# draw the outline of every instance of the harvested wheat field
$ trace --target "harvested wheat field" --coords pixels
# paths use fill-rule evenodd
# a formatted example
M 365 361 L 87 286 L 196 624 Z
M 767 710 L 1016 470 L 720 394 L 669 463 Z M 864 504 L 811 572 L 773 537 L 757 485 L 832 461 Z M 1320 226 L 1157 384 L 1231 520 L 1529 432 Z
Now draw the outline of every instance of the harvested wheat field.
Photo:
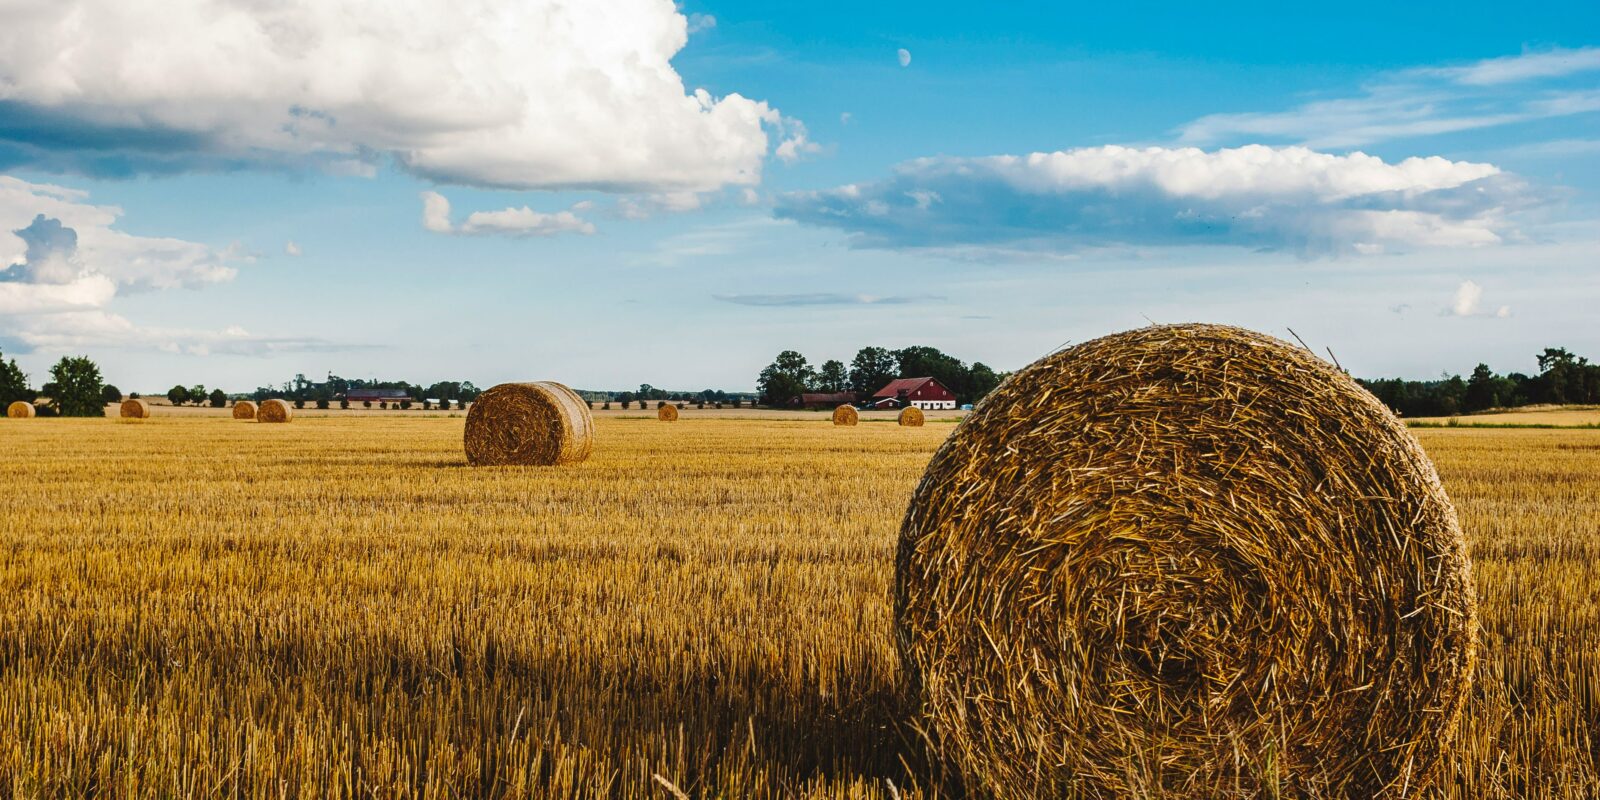
M 460 417 L 306 417 L 289 426 L 237 425 L 223 416 L 158 416 L 141 425 L 59 418 L 6 427 L 0 517 L 0 797 L 678 797 L 965 797 L 954 777 L 938 775 L 915 730 L 890 618 L 896 541 L 912 489 L 953 426 L 861 425 L 846 438 L 816 421 L 685 417 L 693 436 L 645 418 L 598 417 L 589 459 L 557 467 L 467 467 Z M 1585 798 L 1600 790 L 1600 493 L 1600 430 L 1416 430 L 1457 507 L 1472 553 L 1481 628 L 1477 674 L 1445 774 L 1443 797 Z

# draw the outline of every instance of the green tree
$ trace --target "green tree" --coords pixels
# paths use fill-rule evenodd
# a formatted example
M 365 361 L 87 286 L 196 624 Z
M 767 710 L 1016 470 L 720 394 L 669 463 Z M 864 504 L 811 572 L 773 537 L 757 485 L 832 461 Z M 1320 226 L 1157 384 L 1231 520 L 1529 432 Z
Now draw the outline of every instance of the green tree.
M 969 371 L 969 387 L 970 397 L 966 402 L 977 402 L 998 387 L 1004 378 L 982 362 L 974 362 Z
M 1467 381 L 1465 394 L 1462 403 L 1462 410 L 1467 411 L 1479 411 L 1509 404 L 1509 397 L 1502 397 L 1501 384 L 1505 379 L 1497 377 L 1486 364 L 1480 363 L 1474 369 Z
M 227 402 L 227 396 L 221 389 L 213 389 L 208 396 L 209 404 L 212 408 L 222 408 L 226 406 Z
M 205 402 L 209 393 L 206 387 L 202 384 L 197 384 L 189 388 L 188 393 L 188 398 L 190 402 L 198 406 Z
M 120 403 L 123 398 L 122 394 L 119 388 L 113 385 L 107 384 L 103 388 L 102 400 L 103 404 L 111 405 Z
M 189 401 L 189 389 L 180 385 L 175 385 L 168 391 L 166 395 L 170 403 L 175 406 L 179 406 Z
M 797 351 L 787 350 L 780 353 L 774 361 L 760 373 L 757 384 L 761 394 L 770 405 L 779 406 L 787 405 L 815 382 L 815 374 L 805 357 Z
M 6 361 L 0 356 L 0 409 L 8 406 L 13 402 L 20 401 L 31 402 L 36 399 L 37 394 L 29 388 L 26 374 L 22 372 L 14 359 Z
M 848 375 L 849 390 L 868 396 L 899 376 L 896 359 L 889 350 L 879 347 L 864 347 L 858 351 L 851 363 Z
M 56 411 L 62 416 L 73 417 L 89 417 L 104 416 L 104 386 L 98 366 L 86 356 L 64 357 L 50 370 L 55 391 L 52 398 Z
M 936 379 L 956 395 L 958 403 L 966 403 L 974 401 L 974 388 L 971 374 L 963 362 L 934 348 L 925 346 L 911 346 L 893 352 L 898 364 L 899 375 L 906 378 L 931 377 Z
M 817 374 L 816 386 L 819 391 L 833 393 L 845 391 L 849 385 L 849 377 L 844 364 L 837 360 L 827 360 L 821 367 Z

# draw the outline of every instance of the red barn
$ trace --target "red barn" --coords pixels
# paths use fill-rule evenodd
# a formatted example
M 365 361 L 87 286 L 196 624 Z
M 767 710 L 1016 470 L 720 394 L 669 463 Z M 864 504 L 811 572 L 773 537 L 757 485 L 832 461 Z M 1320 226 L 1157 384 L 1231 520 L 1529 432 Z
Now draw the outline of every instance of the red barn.
M 903 378 L 892 381 L 872 396 L 872 404 L 876 407 L 899 407 L 914 406 L 923 410 L 952 410 L 957 407 L 955 395 L 939 381 L 930 377 Z

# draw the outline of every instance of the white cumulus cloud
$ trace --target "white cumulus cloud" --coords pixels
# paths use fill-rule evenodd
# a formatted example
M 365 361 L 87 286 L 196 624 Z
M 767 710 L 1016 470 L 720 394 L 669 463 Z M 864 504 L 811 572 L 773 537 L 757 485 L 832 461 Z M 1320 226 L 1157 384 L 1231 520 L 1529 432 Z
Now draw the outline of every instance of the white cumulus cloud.
M 1466 280 L 1459 285 L 1454 294 L 1451 305 L 1444 310 L 1444 314 L 1461 317 L 1490 316 L 1497 318 L 1507 318 L 1511 316 L 1510 306 L 1502 305 L 1491 312 L 1482 307 L 1484 288 L 1473 280 Z
M 198 288 L 235 278 L 235 262 L 251 260 L 233 247 L 217 250 L 202 244 L 173 238 L 136 236 L 114 228 L 123 211 L 117 207 L 92 204 L 86 192 L 49 184 L 35 183 L 0 175 L 0 335 L 30 350 L 78 351 L 87 348 L 151 349 L 204 355 L 219 352 L 260 355 L 294 350 L 346 348 L 317 339 L 259 337 L 236 330 L 213 331 L 140 325 L 110 310 L 118 297 L 126 293 L 177 288 Z
M 692 31 L 715 25 L 709 15 L 686 19 L 669 0 L 559 0 L 428 2 L 385 0 L 250 2 L 242 0 L 173 0 L 159 6 L 122 0 L 23 0 L 10 3 L 0 30 L 0 114 L 11 120 L 0 135 L 0 159 L 93 174 L 312 163 L 347 175 L 385 155 L 416 175 L 442 182 L 523 189 L 594 189 L 608 191 L 697 191 L 757 183 L 769 145 L 765 128 L 783 122 L 776 109 L 736 93 L 720 97 L 686 86 L 671 64 Z
M 1295 251 L 1306 255 L 1365 254 L 1416 247 L 1493 245 L 1510 230 L 1505 213 L 1528 203 L 1523 183 L 1490 164 L 1416 157 L 1393 163 L 1365 154 L 1332 155 L 1303 148 L 1252 146 L 1230 149 L 1100 147 L 1016 156 L 919 159 L 897 166 L 887 178 L 823 191 L 787 193 L 778 199 L 777 217 L 848 231 L 855 246 L 905 248 L 983 248 L 1057 252 L 1112 245 L 1214 244 Z
M 423 204 L 423 224 L 425 229 L 439 233 L 471 235 L 503 235 L 517 237 L 543 237 L 564 233 L 593 234 L 596 227 L 573 212 L 590 207 L 587 203 L 580 203 L 571 209 L 550 213 L 535 211 L 528 207 L 511 207 L 496 211 L 478 211 L 470 213 L 458 227 L 451 222 L 451 205 L 447 198 L 435 192 L 426 191 L 421 193 Z
M 285 243 L 284 250 L 285 254 L 290 257 L 300 257 L 303 253 L 302 248 L 294 241 L 290 240 Z
M 84 192 L 48 184 L 33 183 L 9 176 L 0 176 L 0 279 L 23 287 L 70 284 L 86 277 L 99 277 L 118 289 L 141 290 L 201 286 L 231 280 L 237 271 L 229 262 L 243 259 L 232 252 L 215 250 L 203 244 L 171 238 L 134 236 L 113 228 L 122 211 L 119 207 L 90 204 Z

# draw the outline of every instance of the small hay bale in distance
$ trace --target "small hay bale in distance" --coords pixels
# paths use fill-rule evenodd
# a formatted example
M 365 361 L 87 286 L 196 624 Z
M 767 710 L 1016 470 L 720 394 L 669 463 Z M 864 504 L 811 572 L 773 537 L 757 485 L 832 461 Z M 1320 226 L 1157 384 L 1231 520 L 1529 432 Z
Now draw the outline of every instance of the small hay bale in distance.
M 925 422 L 925 416 L 921 409 L 915 406 L 907 406 L 900 411 L 897 419 L 898 425 L 906 427 L 922 427 Z
M 1468 551 L 1452 507 L 1429 460 L 1399 420 L 1353 380 L 1305 350 L 1244 329 L 1207 325 L 1154 326 L 1099 339 L 1047 356 L 995 390 L 938 451 L 914 494 L 899 537 L 894 595 L 895 636 L 927 730 L 968 788 L 1001 797 L 1401 797 L 1424 793 L 1452 751 L 1476 660 L 1476 608 Z
M 239 401 L 232 406 L 232 418 L 236 420 L 252 420 L 256 418 L 258 410 L 257 405 L 251 401 Z
M 287 401 L 275 398 L 263 401 L 256 411 L 255 417 L 258 422 L 267 423 L 287 423 L 293 420 L 293 408 Z
M 593 420 L 587 405 L 568 387 L 557 382 L 502 383 L 482 393 L 469 409 L 464 434 L 464 445 L 469 464 L 482 466 L 523 465 L 551 466 L 580 462 L 588 457 L 593 448 Z
M 9 404 L 7 408 L 7 417 L 14 419 L 29 419 L 36 417 L 36 410 L 33 404 L 29 402 L 18 400 Z
M 859 420 L 859 414 L 853 406 L 846 404 L 836 406 L 832 414 L 832 423 L 836 426 L 856 426 Z
M 679 411 L 677 406 L 671 403 L 666 403 L 658 407 L 658 420 L 666 422 L 676 421 L 679 416 Z
M 134 398 L 130 398 L 122 401 L 120 405 L 120 417 L 127 419 L 148 419 L 151 415 L 151 408 L 146 400 Z

